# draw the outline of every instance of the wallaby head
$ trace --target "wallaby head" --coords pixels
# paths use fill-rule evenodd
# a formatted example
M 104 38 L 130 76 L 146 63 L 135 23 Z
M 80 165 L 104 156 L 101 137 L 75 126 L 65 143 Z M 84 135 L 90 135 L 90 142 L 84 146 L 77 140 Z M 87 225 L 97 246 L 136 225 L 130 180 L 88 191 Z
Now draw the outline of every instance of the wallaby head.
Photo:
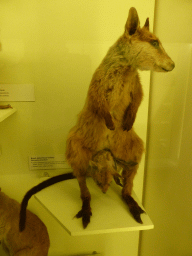
M 140 23 L 138 15 L 136 10 L 133 6 L 131 9 L 130 7 L 128 18 L 125 27 L 125 31 L 122 37 L 118 40 L 118 44 L 119 48 L 129 63 L 133 68 L 137 68 L 141 70 L 152 70 L 160 72 L 167 72 L 172 70 L 175 66 L 174 62 L 170 58 L 165 51 L 159 39 L 153 34 L 149 30 L 149 18 L 146 19 L 144 26 L 140 29 Z

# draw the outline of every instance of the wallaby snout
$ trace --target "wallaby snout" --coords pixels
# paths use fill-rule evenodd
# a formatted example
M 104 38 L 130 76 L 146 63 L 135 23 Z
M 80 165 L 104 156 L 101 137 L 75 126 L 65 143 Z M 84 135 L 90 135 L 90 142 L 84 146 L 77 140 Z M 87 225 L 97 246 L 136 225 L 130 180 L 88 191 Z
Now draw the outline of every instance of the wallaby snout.
M 166 63 L 165 65 L 160 66 L 162 70 L 162 72 L 167 72 L 171 71 L 175 68 L 175 64 L 170 58 Z
M 155 59 L 156 59 L 156 64 L 158 67 L 154 69 L 155 71 L 164 72 L 168 72 L 173 70 L 175 66 L 175 64 L 172 60 L 167 54 L 163 48 L 161 45 L 159 50 L 160 52 L 159 56 L 158 54 Z

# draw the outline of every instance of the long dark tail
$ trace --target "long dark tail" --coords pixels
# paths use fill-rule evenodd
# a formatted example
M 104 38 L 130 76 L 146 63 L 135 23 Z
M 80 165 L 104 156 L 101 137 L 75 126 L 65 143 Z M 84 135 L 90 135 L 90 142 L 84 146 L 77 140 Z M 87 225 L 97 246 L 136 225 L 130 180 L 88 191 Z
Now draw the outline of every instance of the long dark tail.
M 26 216 L 26 210 L 28 203 L 28 202 L 32 195 L 33 195 L 45 188 L 50 186 L 54 184 L 65 180 L 74 179 L 73 173 L 71 172 L 72 173 L 67 173 L 52 177 L 51 178 L 40 183 L 29 190 L 25 195 L 23 199 L 21 205 L 20 214 L 19 229 L 21 233 L 25 228 Z

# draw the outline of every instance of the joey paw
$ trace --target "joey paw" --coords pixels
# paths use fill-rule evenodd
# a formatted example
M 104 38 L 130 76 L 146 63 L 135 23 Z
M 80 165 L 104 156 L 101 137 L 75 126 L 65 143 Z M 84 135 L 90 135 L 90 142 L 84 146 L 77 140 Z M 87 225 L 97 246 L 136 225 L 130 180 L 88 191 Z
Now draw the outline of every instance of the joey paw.
M 116 184 L 122 187 L 123 187 L 122 183 L 121 182 L 120 177 L 116 175 L 113 176 L 113 177 L 115 181 Z

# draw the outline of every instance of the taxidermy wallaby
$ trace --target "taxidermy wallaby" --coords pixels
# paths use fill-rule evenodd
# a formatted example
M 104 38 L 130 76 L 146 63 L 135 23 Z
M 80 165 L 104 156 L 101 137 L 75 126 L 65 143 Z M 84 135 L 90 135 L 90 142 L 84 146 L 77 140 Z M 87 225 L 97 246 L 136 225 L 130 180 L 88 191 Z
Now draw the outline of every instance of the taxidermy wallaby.
M 89 166 L 87 172 L 87 176 L 88 176 L 92 177 L 101 190 L 105 193 L 109 187 L 110 184 L 113 178 L 115 180 L 116 184 L 122 186 L 120 179 L 121 179 L 121 175 L 118 173 L 120 169 L 123 166 L 132 166 L 138 164 L 134 162 L 128 162 L 128 163 L 119 159 L 115 159 L 109 149 L 105 149 L 96 153 L 93 157 L 89 164 Z M 25 229 L 26 215 L 26 210 L 28 203 L 28 202 L 32 195 L 33 195 L 45 188 L 50 186 L 56 183 L 66 180 L 73 179 L 75 178 L 72 172 L 70 173 L 62 174 L 51 178 L 44 181 L 30 189 L 26 194 L 23 199 L 21 204 L 19 228 L 21 232 Z
M 26 227 L 25 231 L 21 233 L 19 231 L 19 217 L 20 205 L 16 200 L 12 199 L 5 194 L 0 190 L 0 240 L 5 251 L 11 256 L 47 256 L 50 244 L 49 237 L 46 226 L 44 224 L 36 215 L 31 212 L 27 210 Z
M 174 63 L 166 53 L 157 37 L 149 31 L 149 18 L 141 29 L 138 15 L 136 9 L 132 7 L 129 11 L 124 33 L 110 49 L 100 65 L 95 72 L 91 81 L 86 101 L 83 110 L 80 112 L 77 123 L 70 131 L 67 140 L 66 159 L 73 169 L 73 173 L 63 174 L 49 179 L 36 186 L 27 192 L 21 204 L 20 219 L 20 232 L 25 228 L 25 213 L 28 201 L 31 196 L 44 188 L 61 181 L 76 177 L 79 183 L 81 194 L 82 204 L 82 208 L 75 217 L 82 219 L 84 229 L 88 225 L 92 214 L 90 204 L 91 196 L 86 184 L 86 177 L 91 175 L 103 192 L 106 192 L 113 177 L 117 184 L 121 185 L 121 179 L 115 166 L 117 165 L 123 167 L 122 176 L 123 185 L 122 195 L 136 221 L 142 223 L 140 215 L 144 212 L 131 196 L 134 178 L 144 150 L 143 142 L 135 132 L 132 127 L 135 120 L 137 111 L 142 99 L 143 93 L 137 69 L 144 70 L 152 70 L 162 72 L 166 72 L 170 71 L 175 67 Z
M 90 84 L 86 101 L 84 106 L 78 117 L 77 123 L 70 131 L 67 139 L 66 158 L 68 162 L 71 166 L 80 186 L 82 203 L 82 208 L 76 216 L 82 218 L 84 228 L 88 225 L 92 214 L 90 204 L 91 196 L 86 184 L 86 174 L 89 164 L 95 153 L 105 148 L 109 149 L 115 157 L 126 162 L 140 162 L 144 149 L 143 143 L 132 127 L 135 120 L 137 111 L 142 99 L 143 93 L 137 69 L 144 70 L 152 70 L 162 72 L 167 72 L 173 70 L 174 64 L 163 48 L 159 39 L 149 31 L 149 19 L 147 18 L 144 25 L 141 29 L 139 19 L 136 9 L 132 7 L 129 11 L 124 33 L 109 50 L 100 65 L 94 73 Z M 133 181 L 139 165 L 125 166 L 122 173 L 123 181 L 122 196 L 136 221 L 142 223 L 140 215 L 143 211 L 131 196 Z

